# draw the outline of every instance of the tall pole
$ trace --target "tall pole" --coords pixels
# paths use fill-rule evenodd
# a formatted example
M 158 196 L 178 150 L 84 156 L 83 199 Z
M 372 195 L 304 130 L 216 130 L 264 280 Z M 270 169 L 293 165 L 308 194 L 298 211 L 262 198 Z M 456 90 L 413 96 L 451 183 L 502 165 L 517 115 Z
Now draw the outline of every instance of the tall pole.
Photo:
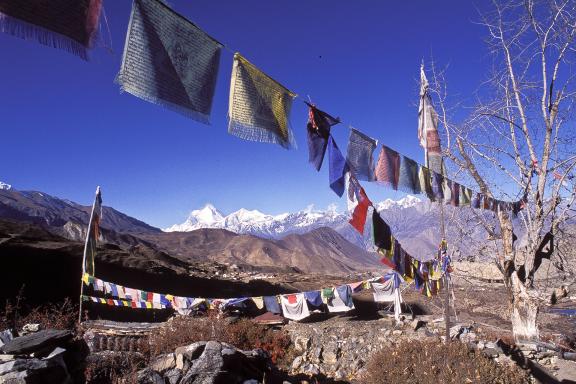
M 79 313 L 78 322 L 81 323 L 82 319 L 82 310 L 84 287 L 84 283 L 83 278 L 86 271 L 86 260 L 89 243 L 90 232 L 92 229 L 92 224 L 94 217 L 96 202 L 96 200 L 92 207 L 90 218 L 88 223 L 85 244 L 82 261 L 80 294 L 79 301 Z M 99 185 L 96 190 L 96 199 L 101 191 Z M 94 255 L 91 256 L 94 257 Z
M 428 144 L 428 139 L 427 130 L 428 126 L 426 123 L 428 112 L 427 110 L 428 106 L 426 102 L 427 93 L 427 89 L 421 94 L 422 120 L 421 135 L 423 136 L 425 144 L 424 146 L 425 158 L 425 164 L 428 169 L 429 167 Z M 450 332 L 449 295 L 449 280 L 445 272 L 443 277 L 445 282 L 444 314 L 445 326 L 445 333 L 446 343 L 450 342 Z M 440 199 L 439 203 L 440 213 L 441 244 L 440 246 L 443 247 L 443 244 L 446 238 L 445 225 L 444 200 Z M 424 63 L 422 60 L 421 67 L 421 73 L 424 73 Z M 442 162 L 440 172 L 444 177 Z M 445 257 L 443 248 L 440 253 Z M 423 80 L 421 77 L 421 84 Z

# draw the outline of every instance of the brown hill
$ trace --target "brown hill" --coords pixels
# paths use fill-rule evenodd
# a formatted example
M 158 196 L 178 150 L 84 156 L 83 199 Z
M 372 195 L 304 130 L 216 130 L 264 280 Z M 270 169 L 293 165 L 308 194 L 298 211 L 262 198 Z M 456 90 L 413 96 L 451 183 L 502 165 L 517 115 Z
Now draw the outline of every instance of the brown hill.
M 249 235 L 241 235 L 220 229 L 201 229 L 190 232 L 176 232 L 140 235 L 141 237 L 168 253 L 185 261 L 213 261 L 225 264 L 264 266 L 295 268 L 303 272 L 344 273 L 355 271 L 381 269 L 382 266 L 374 255 L 350 243 L 335 231 L 329 228 L 322 227 L 305 234 L 293 234 L 279 240 L 264 239 Z

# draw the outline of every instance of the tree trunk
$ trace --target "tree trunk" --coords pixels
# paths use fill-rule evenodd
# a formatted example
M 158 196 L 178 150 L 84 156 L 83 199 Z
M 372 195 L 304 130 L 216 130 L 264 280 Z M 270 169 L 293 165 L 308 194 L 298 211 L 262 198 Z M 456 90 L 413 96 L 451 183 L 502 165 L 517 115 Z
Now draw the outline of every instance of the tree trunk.
M 525 286 L 518 276 L 516 271 L 513 271 L 510 279 L 512 294 L 512 306 L 511 319 L 513 335 L 516 342 L 527 341 L 534 341 L 539 339 L 539 333 L 536 320 L 537 320 L 538 308 L 537 300 L 531 294 L 531 290 Z

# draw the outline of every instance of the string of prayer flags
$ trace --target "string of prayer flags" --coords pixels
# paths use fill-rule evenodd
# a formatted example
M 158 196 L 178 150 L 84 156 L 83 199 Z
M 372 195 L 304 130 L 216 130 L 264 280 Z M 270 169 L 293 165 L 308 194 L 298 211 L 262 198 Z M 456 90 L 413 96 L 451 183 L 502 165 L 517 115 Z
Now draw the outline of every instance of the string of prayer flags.
M 103 304 L 111 306 L 132 308 L 149 309 L 165 309 L 170 307 L 160 303 L 155 302 L 139 301 L 133 301 L 114 299 L 109 299 L 91 296 L 82 295 L 82 301 L 90 301 L 96 303 Z
M 340 197 L 343 195 L 345 187 L 345 176 L 349 169 L 346 160 L 340 151 L 335 142 L 331 134 L 328 139 L 329 172 L 329 178 L 330 188 Z
M 351 128 L 347 150 L 347 161 L 350 168 L 355 177 L 359 180 L 371 181 L 375 180 L 373 153 L 377 145 L 377 140 L 376 140 L 353 128 Z
M 0 0 L 0 31 L 27 40 L 33 39 L 44 45 L 64 50 L 86 60 L 88 59 L 87 50 L 91 48 L 97 34 L 102 5 L 102 0 L 55 0 L 49 1 L 27 0 Z
M 88 226 L 83 258 L 83 274 L 87 273 L 94 276 L 95 264 L 94 262 L 97 248 L 97 242 L 100 236 L 100 230 L 99 228 L 102 215 L 102 200 L 100 188 L 97 187 L 96 193 Z
M 395 151 L 383 145 L 379 157 L 375 171 L 375 175 L 376 181 L 390 187 L 395 190 L 397 190 L 398 186 L 400 166 L 400 155 Z
M 273 143 L 280 145 L 287 149 L 296 147 L 295 139 L 289 125 L 289 116 L 293 99 L 296 95 L 264 73 L 238 53 L 235 53 L 230 88 L 230 96 L 228 116 L 229 120 L 228 132 L 245 140 Z
M 309 161 L 318 172 L 321 168 L 327 147 L 331 127 L 341 122 L 340 120 L 331 116 L 325 112 L 318 109 L 314 106 L 306 102 L 309 108 L 309 117 L 307 125 L 307 136 L 309 152 Z
M 117 78 L 122 92 L 127 92 L 143 100 L 160 105 L 200 122 L 208 124 L 217 77 L 222 45 L 184 17 L 175 12 L 160 0 L 134 0 L 120 72 Z

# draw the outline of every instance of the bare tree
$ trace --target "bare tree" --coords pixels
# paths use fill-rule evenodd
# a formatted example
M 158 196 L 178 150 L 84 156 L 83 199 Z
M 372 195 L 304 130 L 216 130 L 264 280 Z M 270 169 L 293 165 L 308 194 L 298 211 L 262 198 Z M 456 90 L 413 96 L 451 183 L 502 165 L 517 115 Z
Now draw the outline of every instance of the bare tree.
M 469 117 L 462 123 L 454 123 L 447 105 L 447 92 L 443 74 L 434 70 L 432 81 L 446 145 L 444 150 L 452 168 L 471 181 L 487 196 L 501 199 L 516 200 L 527 193 L 527 205 L 515 221 L 508 210 L 497 210 L 494 221 L 484 220 L 478 213 L 478 221 L 490 236 L 499 242 L 495 256 L 510 295 L 512 328 L 516 341 L 538 339 L 537 315 L 544 296 L 534 285 L 534 275 L 538 266 L 539 251 L 546 234 L 560 234 L 573 215 L 571 208 L 576 195 L 575 172 L 576 161 L 575 122 L 572 114 L 576 97 L 575 71 L 576 49 L 576 0 L 492 0 L 489 12 L 482 12 L 480 24 L 487 30 L 487 42 L 492 58 L 492 70 L 488 80 L 480 86 Z M 523 227 L 515 230 L 525 232 L 525 242 L 521 248 L 514 248 L 514 225 Z

